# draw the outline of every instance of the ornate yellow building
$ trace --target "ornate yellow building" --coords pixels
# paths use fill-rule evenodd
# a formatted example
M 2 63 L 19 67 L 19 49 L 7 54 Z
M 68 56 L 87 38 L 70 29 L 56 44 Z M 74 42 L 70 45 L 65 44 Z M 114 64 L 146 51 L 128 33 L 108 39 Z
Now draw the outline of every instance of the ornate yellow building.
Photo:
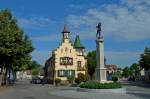
M 59 47 L 52 51 L 52 56 L 46 61 L 45 65 L 45 69 L 46 71 L 45 76 L 49 78 L 54 79 L 58 78 L 62 80 L 67 80 L 67 77 L 70 76 L 78 77 L 78 74 L 81 73 L 85 74 L 86 70 L 87 59 L 86 58 L 84 45 L 83 47 L 82 44 L 81 44 L 79 35 L 77 35 L 75 41 L 73 45 L 71 42 L 70 37 L 70 33 L 67 28 L 67 25 L 65 25 L 62 33 L 63 39 L 62 37 L 62 42 Z

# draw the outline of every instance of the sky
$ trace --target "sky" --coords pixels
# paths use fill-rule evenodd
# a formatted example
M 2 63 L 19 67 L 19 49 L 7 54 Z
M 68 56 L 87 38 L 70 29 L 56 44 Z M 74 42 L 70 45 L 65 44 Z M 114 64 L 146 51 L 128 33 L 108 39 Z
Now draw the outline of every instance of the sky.
M 43 66 L 45 62 L 51 55 L 52 50 L 58 47 L 62 39 L 62 32 L 64 24 L 66 23 L 71 33 L 71 39 L 74 43 L 75 36 L 79 33 L 82 44 L 85 46 L 87 52 L 95 50 L 96 46 L 95 42 L 96 30 L 96 26 L 100 21 L 102 24 L 102 34 L 104 38 L 105 54 L 107 64 L 115 64 L 121 67 L 129 66 L 133 63 L 137 62 L 140 58 L 140 54 L 143 53 L 145 47 L 150 45 L 150 0 L 0 0 L 0 10 L 7 8 L 9 8 L 18 21 L 20 28 L 22 28 L 32 41 L 35 49 L 32 53 L 33 60 L 35 60 Z

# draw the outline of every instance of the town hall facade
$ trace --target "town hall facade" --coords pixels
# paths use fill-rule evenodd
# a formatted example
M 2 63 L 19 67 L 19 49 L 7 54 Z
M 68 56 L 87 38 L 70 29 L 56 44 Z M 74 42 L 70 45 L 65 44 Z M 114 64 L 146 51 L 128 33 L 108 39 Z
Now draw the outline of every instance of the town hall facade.
M 52 56 L 46 61 L 45 66 L 46 73 L 45 76 L 54 80 L 54 79 L 58 78 L 65 81 L 65 79 L 66 81 L 68 76 L 75 76 L 73 77 L 77 78 L 79 73 L 85 74 L 86 72 L 87 59 L 86 58 L 85 47 L 81 44 L 79 35 L 77 35 L 73 45 L 70 39 L 70 33 L 67 28 L 67 26 L 65 23 L 64 29 L 62 33 L 62 41 L 59 47 L 58 47 L 52 51 Z

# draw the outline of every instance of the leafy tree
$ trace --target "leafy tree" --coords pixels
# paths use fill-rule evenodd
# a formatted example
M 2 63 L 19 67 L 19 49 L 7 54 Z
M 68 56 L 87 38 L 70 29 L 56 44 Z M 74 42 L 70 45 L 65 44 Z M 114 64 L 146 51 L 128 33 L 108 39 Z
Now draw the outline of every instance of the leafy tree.
M 146 47 L 143 54 L 141 54 L 141 59 L 140 57 L 139 63 L 141 67 L 147 70 L 150 69 L 150 47 Z
M 125 67 L 123 70 L 123 72 L 122 76 L 127 77 L 132 75 L 133 74 L 129 67 Z
M 92 79 L 95 72 L 96 64 L 96 51 L 92 51 L 88 53 L 87 58 L 88 58 L 87 62 L 88 74 L 89 74 L 91 79 Z
M 140 68 L 138 64 L 137 63 L 133 63 L 130 67 L 131 72 L 132 70 L 132 75 L 136 76 L 138 73 Z
M 27 69 L 31 70 L 36 68 L 40 68 L 42 66 L 35 61 L 31 61 L 28 66 Z
M 94 75 L 96 67 L 96 51 L 92 51 L 88 53 L 87 58 L 88 59 L 87 62 L 88 73 L 90 77 L 90 79 L 93 79 L 94 77 Z M 106 58 L 104 56 L 104 64 L 106 64 Z
M 121 71 L 117 71 L 113 73 L 112 77 L 114 77 L 121 78 L 122 76 L 122 75 Z
M 36 76 L 39 75 L 40 69 L 41 68 L 35 68 L 33 69 L 32 70 L 32 75 Z
M 11 70 L 17 70 L 23 66 L 27 65 L 31 58 L 30 54 L 33 50 L 32 43 L 31 41 L 24 33 L 20 28 L 17 23 L 17 21 L 12 15 L 10 11 L 11 10 L 5 9 L 0 11 L 0 58 L 1 62 L 0 63 L 2 70 L 2 76 L 3 84 L 6 84 L 7 71 L 8 73 Z

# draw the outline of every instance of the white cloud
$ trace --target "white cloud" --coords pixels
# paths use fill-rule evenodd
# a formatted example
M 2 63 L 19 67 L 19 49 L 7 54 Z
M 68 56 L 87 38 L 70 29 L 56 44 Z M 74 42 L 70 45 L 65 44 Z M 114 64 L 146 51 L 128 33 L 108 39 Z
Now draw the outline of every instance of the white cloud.
M 116 64 L 121 67 L 128 66 L 129 66 L 135 62 L 138 62 L 139 58 L 140 60 L 140 55 L 142 52 L 128 51 L 106 51 L 105 53 L 107 62 L 106 60 L 107 65 L 108 64 Z
M 32 37 L 32 40 L 35 41 L 55 41 L 59 40 L 60 42 L 61 37 L 60 39 L 60 34 L 51 34 L 53 35 L 48 35 L 36 36 Z M 57 39 L 56 40 L 56 38 L 57 38 Z
M 96 31 L 95 25 L 99 22 L 102 22 L 103 35 L 107 37 L 109 36 L 109 37 L 113 36 L 114 39 L 126 41 L 134 41 L 141 40 L 150 39 L 150 27 L 149 29 L 150 23 L 150 1 L 148 0 L 123 0 L 119 5 L 115 4 L 103 5 L 103 8 L 97 8 L 99 7 L 88 9 L 87 12 L 83 15 L 69 15 L 67 18 L 69 24 L 72 25 L 72 28 L 77 30 L 76 31 L 76 32 L 80 32 L 83 35 L 90 36 L 87 38 L 95 37 Z M 83 32 L 84 30 L 84 34 Z
M 23 26 L 24 27 L 46 27 L 50 24 L 56 22 L 50 18 L 46 17 L 31 17 L 29 18 L 18 18 L 18 21 L 19 25 Z

